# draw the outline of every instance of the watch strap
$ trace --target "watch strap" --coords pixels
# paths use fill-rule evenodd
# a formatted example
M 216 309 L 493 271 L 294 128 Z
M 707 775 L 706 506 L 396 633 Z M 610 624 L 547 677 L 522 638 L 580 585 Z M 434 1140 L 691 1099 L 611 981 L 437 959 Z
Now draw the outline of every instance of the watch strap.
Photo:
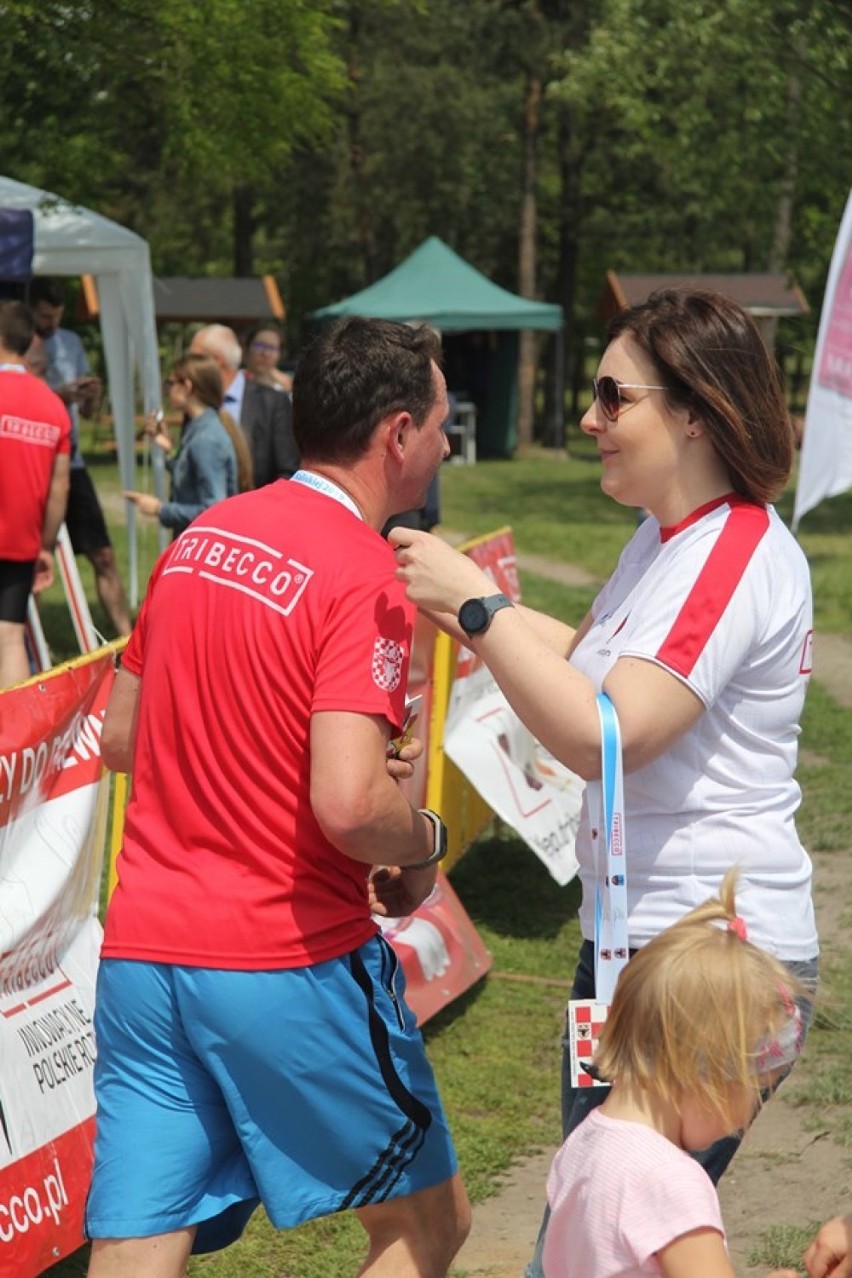
M 458 620 L 460 626 L 469 639 L 487 632 L 494 615 L 499 611 L 505 608 L 513 607 L 513 601 L 501 591 L 495 594 L 465 601 L 458 613 Z M 485 613 L 485 624 L 473 630 L 466 628 L 461 619 L 466 606 L 473 603 L 481 605 Z
M 408 863 L 399 867 L 404 870 L 427 868 L 440 862 L 446 857 L 448 849 L 447 842 L 447 833 L 445 825 L 439 815 L 430 809 L 418 809 L 419 814 L 427 819 L 433 827 L 433 850 L 429 857 L 414 863 Z

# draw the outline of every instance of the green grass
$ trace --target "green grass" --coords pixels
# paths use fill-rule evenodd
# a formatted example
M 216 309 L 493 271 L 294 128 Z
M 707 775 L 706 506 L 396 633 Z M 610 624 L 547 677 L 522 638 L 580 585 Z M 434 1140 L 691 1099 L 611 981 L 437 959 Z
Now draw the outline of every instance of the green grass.
M 762 1238 L 759 1246 L 755 1247 L 749 1255 L 749 1264 L 753 1266 L 759 1265 L 774 1269 L 779 1268 L 788 1268 L 797 1269 L 801 1267 L 801 1255 L 822 1222 L 814 1221 L 801 1226 L 791 1225 L 775 1226 L 768 1230 Z
M 559 889 L 530 851 L 509 832 L 501 829 L 478 842 L 453 869 L 451 880 L 493 956 L 493 974 L 427 1024 L 425 1036 L 451 1122 L 466 1183 L 475 1202 L 495 1191 L 511 1162 L 557 1140 L 560 1048 L 564 1001 L 578 943 L 576 884 Z M 445 467 L 442 476 L 443 524 L 473 534 L 511 523 L 518 550 L 579 564 L 600 581 L 609 573 L 635 524 L 635 513 L 620 509 L 600 494 L 598 467 L 588 456 L 559 457 L 542 450 L 516 461 Z M 363 1235 L 353 1219 L 330 1218 L 281 1235 L 275 1232 L 259 1211 L 238 1248 L 190 1263 L 195 1278 L 336 1278 L 354 1272 L 363 1251 Z M 803 724 L 801 832 L 808 846 L 839 853 L 849 850 L 852 807 L 852 718 L 816 683 L 811 689 Z M 852 1022 L 852 967 L 846 950 L 831 953 L 817 1022 L 808 1045 L 807 1086 L 791 1084 L 791 1098 L 828 1124 L 838 1142 L 852 1144 L 852 1075 L 844 1047 Z M 852 594 L 848 587 L 852 547 L 852 496 L 830 501 L 807 517 L 801 540 L 813 566 L 818 627 L 852 635 Z M 567 588 L 541 576 L 521 574 L 525 601 L 575 623 L 587 612 L 595 587 Z M 754 1256 L 766 1266 L 796 1263 L 814 1222 L 803 1221 L 765 1233 Z M 73 644 L 56 587 L 43 610 L 48 637 L 58 655 L 73 655 Z M 98 458 L 91 474 L 105 498 L 119 490 L 117 472 L 111 459 Z M 54 1278 L 78 1278 L 86 1272 L 84 1251 L 49 1270 Z M 151 525 L 139 538 L 143 582 L 157 550 Z M 126 541 L 119 519 L 114 536 L 120 562 L 126 566 Z M 94 596 L 87 563 L 80 562 L 90 601 Z M 779 508 L 789 518 L 793 494 L 787 493 Z M 826 1202 L 826 1216 L 845 1206 Z

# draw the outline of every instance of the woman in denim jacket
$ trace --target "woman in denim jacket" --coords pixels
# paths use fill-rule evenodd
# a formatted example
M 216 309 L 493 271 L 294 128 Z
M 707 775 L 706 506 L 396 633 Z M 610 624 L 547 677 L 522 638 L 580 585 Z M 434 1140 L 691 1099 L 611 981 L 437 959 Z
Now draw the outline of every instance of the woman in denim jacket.
M 143 514 L 155 516 L 163 526 L 172 529 L 176 536 L 208 507 L 251 486 L 251 460 L 247 443 L 240 429 L 227 413 L 221 412 L 223 393 L 220 371 L 210 356 L 189 354 L 176 363 L 166 381 L 171 406 L 184 416 L 184 424 L 177 453 L 171 457 L 172 439 L 152 414 L 146 428 L 155 445 L 167 453 L 166 465 L 172 477 L 171 499 L 165 502 L 152 495 L 128 491 L 124 493 Z

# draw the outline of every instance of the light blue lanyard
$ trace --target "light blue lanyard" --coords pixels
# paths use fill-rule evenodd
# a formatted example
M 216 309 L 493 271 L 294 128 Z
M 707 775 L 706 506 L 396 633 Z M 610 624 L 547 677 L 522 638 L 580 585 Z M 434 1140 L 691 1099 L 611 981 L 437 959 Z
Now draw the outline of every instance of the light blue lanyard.
M 592 830 L 595 853 L 595 984 L 597 1001 L 611 1003 L 618 975 L 628 960 L 626 860 L 621 734 L 615 708 L 606 693 L 600 693 L 597 698 L 601 729 L 602 776 L 599 785 L 599 827 Z M 595 783 L 590 785 L 589 805 L 590 819 L 595 809 L 593 804 Z M 604 852 L 602 875 L 600 867 L 602 843 Z
M 337 484 L 323 476 L 311 471 L 300 469 L 292 475 L 289 482 L 302 484 L 328 496 L 337 501 L 348 509 L 359 519 L 363 519 L 361 512 L 352 498 Z

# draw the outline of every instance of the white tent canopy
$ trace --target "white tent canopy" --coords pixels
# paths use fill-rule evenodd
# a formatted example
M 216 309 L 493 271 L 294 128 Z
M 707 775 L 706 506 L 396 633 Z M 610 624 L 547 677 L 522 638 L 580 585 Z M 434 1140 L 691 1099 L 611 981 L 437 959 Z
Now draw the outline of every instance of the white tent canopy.
M 0 176 L 0 208 L 31 210 L 34 220 L 33 274 L 51 276 L 78 276 L 91 273 L 96 279 L 100 304 L 102 338 L 122 483 L 125 488 L 135 489 L 135 415 L 134 370 L 138 377 L 145 413 L 160 405 L 161 385 L 149 247 L 141 237 L 112 221 L 40 189 Z M 134 605 L 138 597 L 135 506 L 128 502 L 128 534 L 130 549 L 130 595 Z

